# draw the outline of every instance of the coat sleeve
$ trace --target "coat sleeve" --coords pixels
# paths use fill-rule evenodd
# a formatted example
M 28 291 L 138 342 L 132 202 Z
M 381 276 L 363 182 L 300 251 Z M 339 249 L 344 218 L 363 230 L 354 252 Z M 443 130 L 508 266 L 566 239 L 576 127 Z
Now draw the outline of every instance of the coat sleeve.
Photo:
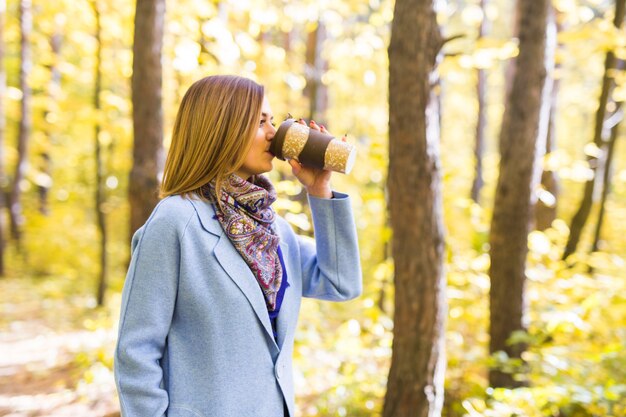
M 301 258 L 303 288 L 303 296 L 335 301 L 340 301 L 352 299 L 360 295 L 362 291 L 362 278 L 356 229 L 348 195 L 334 192 L 334 199 L 323 199 L 309 196 L 309 200 L 314 224 L 315 244 L 309 239 L 298 236 Z
M 134 234 L 132 245 L 132 256 L 123 291 L 118 340 L 114 360 L 115 378 L 119 396 L 122 417 L 164 416 L 169 404 L 168 394 L 163 386 L 163 371 L 161 364 L 167 337 L 173 315 L 177 291 L 180 256 L 180 241 L 178 227 L 168 218 L 153 214 L 146 224 Z

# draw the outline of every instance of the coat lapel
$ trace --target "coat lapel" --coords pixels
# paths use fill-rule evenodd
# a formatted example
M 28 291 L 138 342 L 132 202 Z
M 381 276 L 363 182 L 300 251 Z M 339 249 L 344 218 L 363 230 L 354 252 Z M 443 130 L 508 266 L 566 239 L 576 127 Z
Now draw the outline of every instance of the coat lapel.
M 249 267 L 241 257 L 229 240 L 228 237 L 222 234 L 214 250 L 215 256 L 222 267 L 236 284 L 247 298 L 261 323 L 272 340 L 274 339 L 268 312 L 262 292 L 256 280 Z
M 218 261 L 222 267 L 239 288 L 248 300 L 256 315 L 269 337 L 274 347 L 278 349 L 274 339 L 268 312 L 262 292 L 252 272 L 241 256 L 237 251 L 223 231 L 218 221 L 214 219 L 215 211 L 210 203 L 197 199 L 191 201 L 197 213 L 203 228 L 208 232 L 218 236 L 219 240 L 214 249 L 214 253 Z

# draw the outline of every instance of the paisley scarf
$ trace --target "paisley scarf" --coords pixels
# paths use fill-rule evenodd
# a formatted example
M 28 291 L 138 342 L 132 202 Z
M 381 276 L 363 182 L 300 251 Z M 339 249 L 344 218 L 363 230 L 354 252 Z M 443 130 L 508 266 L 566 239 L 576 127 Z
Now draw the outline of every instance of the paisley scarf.
M 221 204 L 214 203 L 217 219 L 231 242 L 243 258 L 252 271 L 262 291 L 269 311 L 273 311 L 276 306 L 277 295 L 281 285 L 283 273 L 278 253 L 279 237 L 272 228 L 275 214 L 270 206 L 276 199 L 276 191 L 268 178 L 256 175 L 253 183 L 247 181 L 232 173 L 223 183 L 221 189 Z M 214 183 L 213 181 L 202 189 L 203 194 L 214 202 L 218 202 Z

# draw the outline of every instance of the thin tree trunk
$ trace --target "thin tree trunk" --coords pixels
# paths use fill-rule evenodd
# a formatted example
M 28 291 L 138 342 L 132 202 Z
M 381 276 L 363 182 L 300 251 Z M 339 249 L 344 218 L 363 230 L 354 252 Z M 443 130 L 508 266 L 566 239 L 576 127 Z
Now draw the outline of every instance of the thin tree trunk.
M 314 31 L 308 33 L 307 38 L 306 58 L 305 73 L 307 81 L 304 93 L 309 100 L 309 120 L 315 120 L 319 123 L 326 123 L 326 113 L 328 101 L 327 87 L 322 83 L 322 76 L 328 69 L 328 62 L 322 55 L 322 50 L 326 37 L 326 29 L 323 22 L 319 21 Z
M 291 31 L 287 31 L 289 32 L 282 32 L 282 39 L 283 49 L 284 49 L 286 53 L 287 59 L 288 60 L 292 51 L 293 36 L 293 32 Z
M 575 252 L 583 230 L 592 208 L 598 161 L 597 157 L 589 155 L 588 160 L 589 164 L 594 173 L 593 177 L 585 183 L 583 197 L 578 210 L 572 219 L 570 226 L 570 233 L 562 258 L 565 259 L 570 255 Z M 615 83 L 614 79 L 610 74 L 617 64 L 617 60 L 613 51 L 609 51 L 606 56 L 605 63 L 605 68 L 598 108 L 596 114 L 594 136 L 593 141 L 596 146 L 601 149 L 604 147 L 603 128 L 606 116 L 606 110 L 610 95 Z M 615 14 L 613 23 L 616 28 L 620 28 L 623 22 L 626 8 L 626 0 L 616 0 L 615 5 Z
M 30 39 L 32 27 L 31 0 L 20 0 L 19 6 L 20 16 L 20 26 L 21 40 L 19 82 L 22 93 L 21 108 L 21 117 L 19 127 L 17 150 L 18 157 L 16 165 L 10 197 L 11 236 L 15 239 L 18 249 L 21 247 L 21 231 L 24 221 L 21 204 L 21 183 L 25 180 L 25 176 L 28 166 L 28 145 L 32 123 L 32 117 L 30 105 L 31 99 L 31 90 L 28 81 L 32 66 L 31 56 Z
M 50 153 L 50 149 L 54 141 L 54 127 L 49 124 L 46 133 L 48 143 L 46 147 L 40 154 L 42 160 L 41 175 L 41 179 L 37 181 L 39 196 L 39 209 L 42 214 L 49 215 L 48 197 L 52 184 L 52 162 Z M 51 75 L 48 94 L 50 99 L 50 104 L 44 113 L 44 120 L 47 120 L 50 114 L 54 114 L 59 91 L 61 88 L 61 73 L 59 69 L 58 62 L 60 56 L 62 40 L 60 29 L 57 29 L 51 36 L 50 43 L 53 56 L 50 71 Z
M 445 347 L 444 343 L 446 310 L 445 279 L 443 271 L 444 234 L 442 216 L 441 178 L 439 152 L 439 125 L 437 101 L 432 88 L 437 79 L 436 65 L 443 42 L 436 19 L 434 0 L 396 0 L 389 49 L 389 201 L 390 219 L 393 231 L 392 246 L 395 269 L 395 297 L 393 350 L 382 417 L 423 417 L 440 415 L 444 399 Z
M 96 120 L 94 133 L 96 172 L 95 203 L 98 230 L 100 235 L 100 272 L 98 281 L 97 298 L 97 306 L 103 306 L 107 282 L 108 269 L 107 256 L 106 257 L 108 238 L 106 224 L 106 216 L 104 210 L 105 199 L 106 199 L 104 187 L 104 166 L 102 154 L 102 147 L 100 143 L 99 138 L 101 131 L 101 124 L 98 117 Z M 95 36 L 97 45 L 96 54 L 94 101 L 94 108 L 96 113 L 99 114 L 101 110 L 100 94 L 102 89 L 102 62 L 101 15 L 99 10 L 97 1 L 92 1 L 92 7 L 95 15 L 96 25 L 96 29 Z
M 544 230 L 552 226 L 552 222 L 556 219 L 559 185 L 557 172 L 549 167 L 544 167 L 541 178 L 542 189 L 537 202 L 535 211 L 536 227 L 537 230 Z M 560 83 L 560 78 L 553 78 L 552 85 L 552 90 L 550 98 L 550 111 L 546 143 L 546 156 L 556 151 L 557 141 L 556 133 L 558 106 L 558 98 Z M 556 10 L 552 9 L 549 15 L 549 23 L 555 27 L 558 35 L 562 29 L 562 25 L 557 22 Z M 560 64 L 555 64 L 555 74 L 561 68 Z M 560 48 L 559 44 L 556 48 Z
M 511 89 L 507 99 L 500 136 L 500 173 L 497 184 L 490 235 L 491 277 L 490 304 L 490 354 L 503 351 L 511 358 L 520 358 L 525 347 L 522 343 L 512 344 L 507 343 L 514 331 L 525 331 L 523 320 L 525 308 L 525 268 L 527 253 L 527 238 L 533 218 L 535 191 L 541 172 L 540 161 L 545 151 L 545 142 L 549 109 L 550 81 L 546 76 L 547 66 L 553 65 L 553 48 L 547 47 L 546 36 L 549 0 L 520 1 L 519 55 L 515 61 Z M 490 385 L 496 387 L 512 387 L 524 385 L 523 381 L 515 380 L 514 375 L 502 369 L 496 368 L 489 371 Z
M 306 28 L 303 28 L 297 31 L 295 30 L 284 32 L 282 32 L 282 46 L 285 51 L 285 62 L 295 62 L 294 57 L 300 54 L 299 53 L 294 46 L 298 40 L 302 37 L 300 30 L 306 30 Z M 295 95 L 289 94 L 285 96 L 283 105 L 288 109 L 292 109 L 299 105 L 294 102 L 294 96 Z M 277 120 L 281 120 L 287 116 L 286 114 L 284 115 L 278 115 L 281 117 Z M 299 101 L 297 97 L 295 101 Z
M 305 58 L 305 71 L 306 85 L 304 90 L 304 94 L 308 99 L 309 104 L 308 115 L 308 120 L 314 120 L 319 124 L 327 124 L 326 116 L 327 108 L 327 88 L 322 82 L 322 76 L 328 69 L 328 61 L 322 57 L 322 50 L 326 37 L 326 30 L 323 22 L 319 21 L 315 29 L 307 34 Z M 303 187 L 299 195 L 293 196 L 293 200 L 299 202 L 306 211 L 308 207 L 308 200 L 306 191 Z
M 6 78 L 6 73 L 4 67 L 4 59 L 5 51 L 4 34 L 6 7 L 6 0 L 0 0 L 0 277 L 5 276 L 5 265 L 4 258 L 6 241 L 5 236 L 6 225 L 5 220 L 6 201 L 5 194 L 5 185 L 7 182 L 5 171 L 5 156 L 4 152 L 5 146 L 5 131 L 6 127 L 5 106 Z
M 608 196 L 610 192 L 611 184 L 611 174 L 612 162 L 614 155 L 615 146 L 619 133 L 619 128 L 624 116 L 621 110 L 622 104 L 620 101 L 616 110 L 619 118 L 611 128 L 611 134 L 609 142 L 607 146 L 606 159 L 604 165 L 603 173 L 602 190 L 599 212 L 594 234 L 594 238 L 592 246 L 591 252 L 595 252 L 599 250 L 599 243 L 601 235 L 601 231 L 605 213 L 605 207 Z
M 162 98 L 162 66 L 161 62 L 165 7 L 165 0 L 137 0 L 135 20 L 135 27 L 133 53 L 134 53 L 132 82 L 133 118 L 134 128 L 133 165 L 130 175 L 129 184 L 129 198 L 131 210 L 130 229 L 131 236 L 145 222 L 158 201 L 158 177 L 163 161 L 163 121 Z
M 482 160 L 484 152 L 485 140 L 485 133 L 487 125 L 487 104 L 486 100 L 487 82 L 487 75 L 486 71 L 482 69 L 477 69 L 477 88 L 478 110 L 474 153 L 475 161 L 475 167 L 474 178 L 471 191 L 471 197 L 474 202 L 479 203 L 481 190 L 484 184 L 482 169 Z M 488 0 L 481 0 L 480 3 L 481 10 L 483 10 L 483 18 L 479 27 L 478 40 L 482 39 L 486 35 L 488 28 L 488 20 L 485 11 Z

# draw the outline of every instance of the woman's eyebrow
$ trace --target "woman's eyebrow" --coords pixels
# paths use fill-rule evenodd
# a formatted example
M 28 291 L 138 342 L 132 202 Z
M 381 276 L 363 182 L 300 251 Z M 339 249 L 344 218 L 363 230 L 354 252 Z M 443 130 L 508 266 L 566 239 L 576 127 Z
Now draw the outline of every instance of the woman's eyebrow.
M 269 113 L 263 112 L 261 113 L 262 117 L 267 118 L 270 116 L 272 116 L 269 118 L 274 119 L 274 116 Z

